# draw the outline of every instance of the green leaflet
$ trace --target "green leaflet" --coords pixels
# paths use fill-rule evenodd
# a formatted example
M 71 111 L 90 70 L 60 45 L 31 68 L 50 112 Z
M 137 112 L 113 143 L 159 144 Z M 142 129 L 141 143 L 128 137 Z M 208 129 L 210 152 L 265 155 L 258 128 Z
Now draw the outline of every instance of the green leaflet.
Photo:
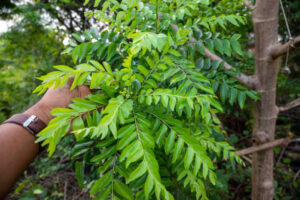
M 171 79 L 170 84 L 171 85 L 180 81 L 184 80 L 186 77 L 186 75 L 184 74 L 178 74 L 176 75 Z
M 125 101 L 122 96 L 118 96 L 117 98 L 114 98 L 110 100 L 108 105 L 106 107 L 103 112 L 103 114 L 106 114 L 101 120 L 99 125 L 101 129 L 102 129 L 100 133 L 102 133 L 104 138 L 106 135 L 109 127 L 114 137 L 117 138 L 117 126 L 116 128 L 117 119 L 124 120 L 129 116 L 131 109 L 132 111 L 132 106 L 133 102 L 131 100 Z
M 149 73 L 148 68 L 147 70 L 144 66 L 140 65 L 139 64 L 138 68 L 141 73 L 145 76 L 148 76 Z
M 128 200 L 133 200 L 133 194 L 130 188 L 126 185 L 118 181 L 114 181 L 113 184 L 114 191 L 120 195 L 122 197 Z
M 103 62 L 104 67 L 107 72 L 112 76 L 113 76 L 112 70 L 110 64 L 106 62 Z
M 122 152 L 119 159 L 121 162 L 125 160 L 125 158 L 129 156 L 129 154 L 133 152 L 133 153 L 142 147 L 140 147 L 141 144 L 136 140 L 134 140 L 131 144 L 126 147 Z
M 90 191 L 90 194 L 93 195 L 100 191 L 110 183 L 112 179 L 112 171 L 110 171 L 108 172 L 94 183 L 93 186 Z
M 147 200 L 149 197 L 149 195 L 152 190 L 154 186 L 154 182 L 152 178 L 150 177 L 152 176 L 148 176 L 145 183 L 144 188 L 144 190 L 146 198 Z
M 80 64 L 76 66 L 76 69 L 79 69 L 87 71 L 95 71 L 96 70 L 92 65 L 88 64 Z
M 175 163 L 177 159 L 178 159 L 184 145 L 184 141 L 180 138 L 179 138 L 175 145 L 174 151 L 172 159 L 172 163 Z
M 57 117 L 60 116 L 74 116 L 78 114 L 79 113 L 75 111 L 67 108 L 57 108 L 53 109 L 50 113 L 52 113 L 50 114 Z
M 110 169 L 109 167 L 114 164 L 115 159 L 113 158 L 115 157 L 111 157 L 111 158 L 106 160 L 97 170 L 98 173 L 102 174 L 106 172 L 106 171 Z
M 93 60 L 89 61 L 92 63 L 94 67 L 98 69 L 100 71 L 105 71 L 104 67 L 97 61 Z
M 75 33 L 73 33 L 72 36 L 79 42 L 83 42 L 83 41 L 79 34 Z
M 240 36 L 236 34 L 232 36 L 230 40 L 230 45 L 231 43 L 232 48 L 234 51 L 236 53 L 241 56 L 243 56 L 243 52 L 240 45 L 238 41 L 237 41 Z
M 98 162 L 111 156 L 116 153 L 117 148 L 116 146 L 112 146 L 108 148 L 104 151 L 105 152 L 98 154 L 100 155 L 97 155 L 92 158 L 91 157 L 91 162 Z
M 101 0 L 95 0 L 94 7 L 96 7 L 100 4 Z M 90 0 L 86 0 L 84 4 L 88 4 L 86 3 Z
M 101 79 L 104 75 L 104 73 L 93 73 L 91 79 L 90 89 L 95 89 L 99 87 L 100 88 L 101 83 Z
M 168 129 L 166 125 L 163 124 L 157 132 L 156 135 L 156 143 L 159 145 L 157 146 L 161 146 L 163 141 L 163 138 Z
M 173 147 L 174 147 L 175 139 L 176 134 L 175 134 L 174 130 L 171 130 L 171 131 L 168 136 L 166 140 L 165 146 L 165 150 L 166 154 L 169 154 Z
M 189 147 L 186 152 L 184 159 L 184 166 L 187 170 L 189 168 L 194 158 L 194 152 L 192 148 L 190 147 Z
M 135 129 L 136 128 L 134 124 L 129 124 L 125 126 L 124 126 L 118 130 L 118 138 L 124 138 L 122 137 L 127 136 L 131 134 L 132 134 Z
M 240 26 L 239 25 L 237 21 L 234 17 L 235 16 L 230 16 L 230 15 L 225 18 L 231 23 L 236 26 Z
M 194 85 L 201 90 L 206 92 L 210 94 L 214 94 L 214 91 L 208 86 L 203 84 L 195 83 Z
M 229 40 L 223 39 L 222 41 L 224 49 L 224 53 L 228 56 L 230 57 L 231 55 L 231 48 Z
M 134 151 L 131 152 L 130 151 L 126 160 L 126 168 L 132 163 L 137 161 L 143 158 L 144 152 L 142 150 L 142 145 L 138 146 Z
M 109 61 L 111 60 L 116 53 L 117 44 L 115 43 L 111 43 L 108 47 L 107 54 L 108 54 L 106 59 Z M 111 69 L 109 70 L 106 68 L 109 66 L 105 66 L 105 63 L 104 65 L 105 67 L 108 72 L 112 70 Z
M 119 142 L 117 146 L 117 149 L 120 150 L 126 147 L 132 140 L 136 138 L 137 134 L 138 133 L 134 132 L 129 134 L 124 135 L 124 136 Z
M 140 134 L 139 135 L 142 141 L 143 145 L 149 148 L 154 148 L 155 146 L 155 142 L 153 137 L 149 132 L 145 130 L 145 131 L 140 132 Z
M 241 109 L 245 108 L 244 107 L 245 102 L 246 98 L 246 96 L 245 92 L 239 92 L 238 98 L 238 102 Z
M 78 160 L 75 164 L 75 170 L 76 178 L 78 182 L 78 184 L 80 188 L 83 188 L 84 178 L 84 169 L 85 163 L 83 162 L 78 162 Z
M 72 72 L 75 70 L 67 66 L 63 65 L 56 65 L 58 66 L 53 66 L 53 68 L 57 69 L 64 72 Z
M 84 122 L 81 117 L 78 117 L 74 119 L 72 123 L 72 127 L 73 131 L 80 130 L 78 129 L 83 129 L 85 127 Z M 76 134 L 75 132 L 75 136 L 77 140 L 79 140 L 83 139 L 83 135 L 81 134 Z
M 214 44 L 217 51 L 221 54 L 223 54 L 224 50 L 223 44 L 221 40 L 217 38 L 217 39 L 214 40 Z
M 127 181 L 127 183 L 128 183 L 138 178 L 144 174 L 145 174 L 147 170 L 146 165 L 147 164 L 143 161 L 144 162 L 141 162 L 137 168 L 131 173 Z
M 229 102 L 232 106 L 233 105 L 237 97 L 238 92 L 236 88 L 232 88 L 230 89 L 230 93 L 229 97 L 230 96 Z
M 228 86 L 226 84 L 222 84 L 220 88 L 220 97 L 222 102 L 224 103 L 228 95 L 227 91 L 228 93 Z

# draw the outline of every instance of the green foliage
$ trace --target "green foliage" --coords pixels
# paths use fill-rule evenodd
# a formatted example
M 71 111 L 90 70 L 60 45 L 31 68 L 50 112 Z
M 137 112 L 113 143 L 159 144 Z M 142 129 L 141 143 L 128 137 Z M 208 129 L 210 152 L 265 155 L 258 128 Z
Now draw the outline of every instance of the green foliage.
M 77 142 L 73 149 L 72 159 L 76 160 L 76 176 L 80 186 L 90 188 L 90 196 L 95 199 L 134 199 L 162 199 L 174 199 L 174 183 L 182 185 L 189 190 L 189 194 L 198 199 L 207 199 L 204 182 L 216 183 L 214 158 L 228 160 L 233 163 L 242 161 L 235 154 L 232 147 L 226 142 L 215 140 L 213 134 L 222 132 L 219 126 L 220 122 L 215 113 L 224 112 L 215 93 L 220 93 L 222 103 L 228 102 L 232 105 L 237 101 L 242 109 L 247 95 L 254 99 L 257 98 L 255 93 L 248 91 L 230 77 L 240 73 L 237 71 L 223 72 L 222 63 L 212 62 L 202 56 L 204 46 L 220 56 L 242 58 L 244 54 L 239 42 L 240 34 L 231 36 L 215 32 L 220 25 L 224 32 L 227 26 L 239 26 L 245 23 L 244 17 L 230 15 L 201 18 L 197 14 L 204 9 L 206 13 L 214 14 L 207 0 L 187 1 L 121 1 L 108 0 L 104 2 L 101 10 L 86 13 L 90 17 L 94 16 L 104 23 L 109 22 L 107 29 L 99 34 L 95 29 L 86 30 L 81 34 L 72 34 L 77 41 L 71 41 L 70 46 L 63 53 L 71 53 L 75 67 L 61 65 L 53 67 L 58 70 L 41 77 L 42 83 L 35 91 L 41 94 L 54 84 L 54 88 L 64 86 L 70 77 L 75 77 L 71 89 L 79 85 L 87 85 L 95 92 L 84 99 L 75 98 L 68 108 L 56 108 L 50 113 L 55 117 L 39 135 L 38 142 L 48 146 L 49 156 L 53 154 L 59 142 L 67 133 L 72 125 L 72 131 L 76 138 Z M 93 179 L 91 186 L 85 177 L 86 168 L 97 174 Z M 101 2 L 96 0 L 95 7 Z
M 42 25 L 38 13 L 28 11 L 25 16 L 22 16 L 17 23 L 10 27 L 8 31 L 0 36 L 0 122 L 4 121 L 13 114 L 21 112 L 31 104 L 35 103 L 38 98 L 32 94 L 32 90 L 40 83 L 35 78 L 50 71 L 52 66 L 59 63 L 68 61 L 68 55 L 60 56 L 58 51 L 62 50 L 64 47 L 62 43 L 64 37 L 64 34 L 48 28 Z
M 34 200 L 38 198 L 40 199 L 51 200 L 62 198 L 64 195 L 64 193 L 52 192 L 50 192 L 46 190 L 39 184 L 32 184 L 32 190 L 29 190 L 24 193 L 21 195 L 19 197 L 20 200 Z M 15 192 L 17 193 L 26 187 L 25 184 L 29 184 L 28 183 L 25 179 L 19 186 Z

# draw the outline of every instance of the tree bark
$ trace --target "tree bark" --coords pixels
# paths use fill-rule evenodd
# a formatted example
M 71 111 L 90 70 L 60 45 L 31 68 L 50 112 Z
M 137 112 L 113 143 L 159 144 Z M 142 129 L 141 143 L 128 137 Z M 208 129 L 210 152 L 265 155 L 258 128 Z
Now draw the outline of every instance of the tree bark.
M 277 77 L 280 65 L 280 58 L 272 58 L 270 50 L 272 47 L 278 43 L 278 28 L 279 6 L 279 0 L 257 0 L 253 14 L 253 21 L 255 37 L 255 74 L 258 79 L 258 83 L 256 86 L 256 90 L 260 95 L 260 100 L 254 103 L 254 121 L 253 134 L 252 132 L 254 146 L 266 143 L 274 140 L 276 121 L 278 114 L 278 109 L 276 106 L 276 87 Z M 273 200 L 273 149 L 268 149 L 266 150 L 257 152 L 253 154 L 252 167 L 252 200 Z

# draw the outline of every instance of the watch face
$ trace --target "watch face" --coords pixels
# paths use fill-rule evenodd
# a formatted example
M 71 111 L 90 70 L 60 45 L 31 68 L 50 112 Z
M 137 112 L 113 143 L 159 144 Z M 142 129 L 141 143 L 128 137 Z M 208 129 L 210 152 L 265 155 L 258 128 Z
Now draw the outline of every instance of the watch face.
M 32 115 L 23 123 L 23 127 L 28 127 L 29 123 L 30 124 L 38 118 L 34 115 Z

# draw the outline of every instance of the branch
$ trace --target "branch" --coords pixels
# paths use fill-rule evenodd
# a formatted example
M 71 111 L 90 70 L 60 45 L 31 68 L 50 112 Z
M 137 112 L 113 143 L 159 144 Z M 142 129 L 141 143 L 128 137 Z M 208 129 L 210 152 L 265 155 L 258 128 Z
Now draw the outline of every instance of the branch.
M 249 76 L 242 73 L 241 74 L 240 76 L 236 76 L 234 77 L 238 80 L 243 84 L 249 88 L 254 89 L 258 81 L 256 76 Z M 204 49 L 206 54 L 206 57 L 210 58 L 212 60 L 221 61 L 219 62 L 224 62 L 225 70 L 229 70 L 234 68 L 233 67 L 223 60 L 223 59 L 216 55 L 212 53 L 205 47 Z
M 245 0 L 244 2 L 245 6 L 249 8 L 250 10 L 254 10 L 255 9 L 255 5 L 253 5 L 253 3 L 249 0 Z
M 272 148 L 283 145 L 287 145 L 291 142 L 291 138 L 289 137 L 286 138 L 278 139 L 261 145 L 257 146 L 252 146 L 252 147 L 241 150 L 234 152 L 238 155 L 241 156 L 254 153 L 260 151 L 266 150 Z
M 300 98 L 299 98 L 295 100 L 285 105 L 286 106 L 279 107 L 279 112 L 283 112 L 289 110 L 298 106 L 300 106 Z
M 251 89 L 254 89 L 257 84 L 258 80 L 256 76 L 248 76 L 244 74 L 241 74 L 241 76 L 236 76 L 234 77 L 242 83 L 242 84 Z M 204 49 L 205 51 L 206 57 L 210 58 L 212 60 L 223 62 L 225 67 L 225 70 L 229 70 L 234 68 L 223 60 L 223 59 L 216 55 L 212 53 L 205 47 Z M 178 26 L 174 24 L 171 24 L 171 26 L 177 33 L 178 29 Z M 190 38 L 190 42 L 193 43 L 195 43 L 197 40 L 194 38 Z
M 295 49 L 296 47 L 295 45 L 298 43 L 300 43 L 300 35 L 299 35 L 288 42 L 284 44 L 278 44 L 274 46 L 271 48 L 271 52 L 270 52 L 273 59 L 275 59 L 284 54 L 287 53 L 288 49 L 291 50 L 291 49 Z

